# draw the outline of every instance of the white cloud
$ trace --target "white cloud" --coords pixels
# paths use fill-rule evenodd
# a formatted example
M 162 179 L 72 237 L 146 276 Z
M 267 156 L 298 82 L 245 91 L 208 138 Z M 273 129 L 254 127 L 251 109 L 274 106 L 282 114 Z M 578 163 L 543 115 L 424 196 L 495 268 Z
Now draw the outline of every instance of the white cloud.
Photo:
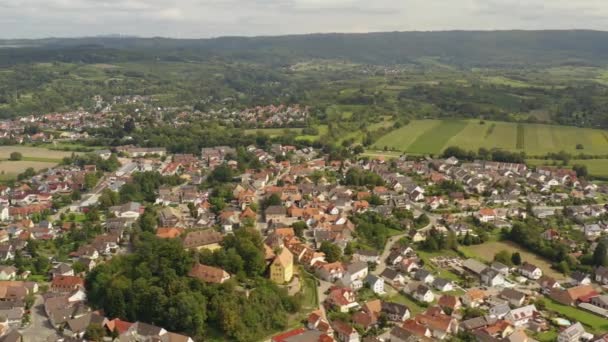
M 76 36 L 120 33 L 144 36 L 207 37 L 226 35 L 270 35 L 317 32 L 350 32 L 408 30 L 439 30 L 535 29 L 579 28 L 608 30 L 608 2 L 603 0 L 257 0 L 9 0 L 0 0 L 0 37 L 9 38 L 59 36 Z

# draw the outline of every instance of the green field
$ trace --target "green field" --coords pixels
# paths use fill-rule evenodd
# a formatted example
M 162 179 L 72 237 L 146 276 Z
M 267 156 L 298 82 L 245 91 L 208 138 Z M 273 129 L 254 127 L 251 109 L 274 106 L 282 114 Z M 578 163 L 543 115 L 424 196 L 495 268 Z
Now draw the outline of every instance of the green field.
M 457 146 L 469 150 L 476 150 L 481 147 L 505 149 L 511 151 L 523 151 L 532 156 L 539 155 L 544 155 L 551 152 L 565 151 L 573 154 L 582 153 L 596 155 L 602 155 L 608 153 L 608 131 L 595 129 L 566 126 L 486 121 L 483 125 L 477 120 L 414 120 L 410 124 L 393 131 L 383 136 L 374 144 L 373 149 L 381 150 L 385 147 L 409 153 L 419 154 L 428 153 L 439 153 L 449 146 Z M 583 144 L 583 149 L 576 149 L 577 144 Z
M 543 271 L 543 274 L 548 275 L 556 279 L 560 280 L 564 279 L 564 275 L 556 271 L 551 267 L 551 263 L 547 260 L 533 253 L 532 253 L 516 244 L 508 241 L 489 241 L 482 244 L 467 246 L 460 246 L 459 250 L 468 257 L 480 259 L 489 262 L 493 261 L 496 253 L 504 250 L 510 253 L 519 252 L 523 260 L 536 265 Z
M 574 165 L 578 164 L 587 166 L 588 171 L 590 175 L 598 177 L 608 177 L 608 159 L 596 159 L 574 160 L 570 160 L 569 164 L 565 166 L 561 166 L 562 164 L 558 161 L 555 165 L 552 160 L 536 159 L 529 159 L 525 161 L 530 165 L 537 166 L 554 166 L 556 165 L 561 167 L 570 168 Z

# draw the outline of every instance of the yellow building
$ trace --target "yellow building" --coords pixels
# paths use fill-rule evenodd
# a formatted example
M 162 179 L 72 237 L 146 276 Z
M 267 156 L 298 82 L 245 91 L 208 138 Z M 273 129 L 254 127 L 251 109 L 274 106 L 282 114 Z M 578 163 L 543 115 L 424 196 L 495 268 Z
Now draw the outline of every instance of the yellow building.
M 293 255 L 287 248 L 283 248 L 276 258 L 275 258 L 270 267 L 270 279 L 275 282 L 281 284 L 291 281 L 293 274 Z

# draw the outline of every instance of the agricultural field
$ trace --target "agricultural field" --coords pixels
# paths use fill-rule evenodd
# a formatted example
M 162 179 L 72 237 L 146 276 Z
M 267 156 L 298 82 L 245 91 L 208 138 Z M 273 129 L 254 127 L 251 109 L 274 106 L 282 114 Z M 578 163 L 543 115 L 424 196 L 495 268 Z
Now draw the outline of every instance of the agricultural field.
M 562 167 L 570 168 L 574 165 L 578 164 L 581 165 L 585 165 L 590 175 L 598 177 L 604 177 L 608 178 L 608 159 L 592 159 L 578 160 L 574 159 L 570 160 L 569 164 Z M 560 162 L 555 163 L 551 160 L 537 159 L 529 159 L 525 161 L 530 165 L 535 166 L 563 166 Z
M 514 243 L 505 241 L 490 241 L 479 245 L 465 246 L 460 246 L 460 250 L 466 255 L 470 257 L 475 257 L 489 262 L 493 261 L 495 254 L 501 250 L 505 250 L 510 253 L 519 252 L 523 260 L 536 265 L 543 271 L 543 274 L 547 275 L 559 280 L 565 279 L 564 275 L 552 269 L 550 262 L 543 258 L 526 250 Z
M 0 180 L 5 181 L 15 179 L 17 175 L 23 172 L 28 168 L 33 168 L 37 171 L 44 169 L 53 167 L 60 163 L 63 158 L 71 155 L 73 153 L 63 151 L 49 150 L 45 148 L 38 147 L 16 146 L 0 146 Z M 23 157 L 21 161 L 12 161 L 8 160 L 12 152 L 20 152 Z
M 540 156 L 552 152 L 565 151 L 574 154 L 582 153 L 594 155 L 604 155 L 608 149 L 608 131 L 595 129 L 566 126 L 535 124 L 487 121 L 482 124 L 477 120 L 414 120 L 408 125 L 389 133 L 382 137 L 374 144 L 373 149 L 382 149 L 387 148 L 414 154 L 439 153 L 449 146 L 456 146 L 469 150 L 476 150 L 481 147 L 505 149 L 511 151 L 522 151 L 531 156 Z M 577 149 L 578 144 L 582 145 L 582 149 Z
M 57 162 L 34 161 L 28 161 L 24 160 L 20 161 L 12 161 L 4 160 L 0 162 L 0 180 L 11 180 L 16 178 L 18 174 L 22 173 L 28 168 L 33 168 L 37 171 L 44 169 L 53 167 L 57 165 Z
M 23 160 L 36 161 L 53 162 L 51 161 L 59 162 L 65 157 L 71 156 L 72 152 L 54 150 L 50 150 L 45 148 L 38 147 L 16 146 L 0 146 L 0 160 L 7 159 L 9 158 L 12 152 L 19 152 L 24 156 Z
M 302 128 L 267 128 L 249 129 L 245 130 L 245 134 L 252 134 L 263 133 L 271 137 L 276 137 L 281 136 L 287 133 L 294 133 L 298 134 L 297 139 L 304 140 L 315 140 L 328 133 L 328 125 L 317 125 L 313 127 L 318 128 L 318 135 L 302 135 Z

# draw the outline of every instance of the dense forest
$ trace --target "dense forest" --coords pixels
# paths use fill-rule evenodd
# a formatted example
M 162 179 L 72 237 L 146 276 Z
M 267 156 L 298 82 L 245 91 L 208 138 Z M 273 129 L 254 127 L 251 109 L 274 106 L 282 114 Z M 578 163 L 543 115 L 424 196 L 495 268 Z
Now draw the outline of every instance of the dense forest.
M 299 297 L 289 297 L 287 292 L 261 276 L 265 268 L 261 238 L 258 233 L 241 231 L 224 244 L 226 252 L 217 252 L 216 260 L 227 259 L 227 266 L 234 268 L 241 264 L 241 269 L 235 271 L 245 273 L 249 276 L 247 284 L 249 295 L 244 295 L 245 289 L 233 280 L 223 284 L 207 284 L 187 276 L 198 255 L 184 251 L 180 240 L 161 240 L 151 234 L 143 233 L 136 238 L 134 253 L 116 258 L 95 268 L 88 276 L 86 282 L 88 300 L 91 305 L 104 310 L 109 317 L 117 317 L 131 321 L 137 320 L 162 326 L 169 330 L 186 333 L 198 340 L 217 333 L 236 341 L 250 341 L 259 340 L 269 333 L 286 328 L 289 314 L 299 310 Z M 203 259 L 208 262 L 208 254 Z
M 28 62 L 38 62 L 49 59 L 70 62 L 122 62 L 145 59 L 150 60 L 161 59 L 171 61 L 207 60 L 211 58 L 225 58 L 279 65 L 312 58 L 331 59 L 347 59 L 357 63 L 376 64 L 404 64 L 422 57 L 437 56 L 443 62 L 454 65 L 495 67 L 533 65 L 558 65 L 572 63 L 591 65 L 604 63 L 608 55 L 608 32 L 574 31 L 500 31 L 490 32 L 468 31 L 432 32 L 393 32 L 358 34 L 319 34 L 270 37 L 227 37 L 211 39 L 124 38 L 110 37 L 67 39 L 15 40 L 0 41 L 0 46 L 28 46 L 28 49 L 14 49 L 0 50 L 0 65 Z

